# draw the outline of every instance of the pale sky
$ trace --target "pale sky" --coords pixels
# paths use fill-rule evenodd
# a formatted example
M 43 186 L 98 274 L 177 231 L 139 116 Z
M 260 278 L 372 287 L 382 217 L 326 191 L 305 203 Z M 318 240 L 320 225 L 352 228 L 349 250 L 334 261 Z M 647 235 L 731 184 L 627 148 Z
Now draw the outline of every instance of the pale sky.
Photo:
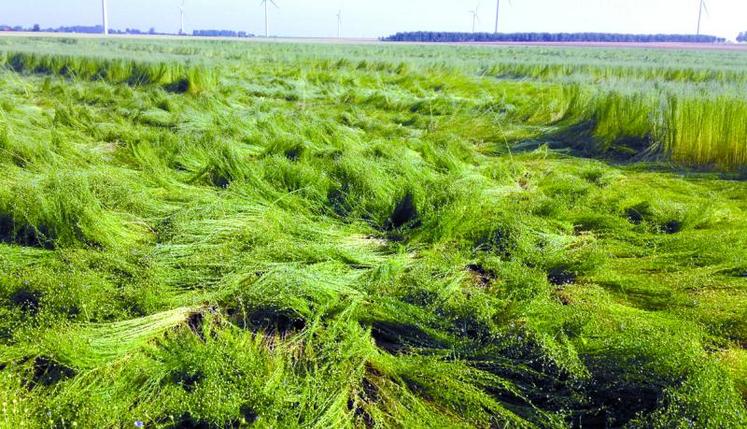
M 270 7 L 270 34 L 280 36 L 307 36 L 320 37 L 336 35 L 337 10 L 343 9 L 343 35 L 347 37 L 380 37 L 400 31 L 421 30 L 446 31 L 471 31 L 472 19 L 468 11 L 479 5 L 480 31 L 492 31 L 495 17 L 495 0 L 275 0 L 279 8 Z M 501 32 L 604 32 L 639 33 L 695 33 L 699 0 L 510 0 L 502 0 Z M 36 23 L 44 27 L 57 27 L 63 25 L 95 25 L 101 22 L 101 0 L 0 0 L 0 24 L 31 26 Z M 216 28 L 264 34 L 264 11 L 259 0 L 185 0 L 185 30 Z M 122 29 L 128 27 L 146 30 L 151 27 L 163 32 L 175 32 L 178 28 L 178 7 L 182 0 L 109 0 L 111 28 Z M 704 15 L 702 32 L 732 39 L 741 31 L 747 31 L 747 0 L 706 0 L 710 15 Z

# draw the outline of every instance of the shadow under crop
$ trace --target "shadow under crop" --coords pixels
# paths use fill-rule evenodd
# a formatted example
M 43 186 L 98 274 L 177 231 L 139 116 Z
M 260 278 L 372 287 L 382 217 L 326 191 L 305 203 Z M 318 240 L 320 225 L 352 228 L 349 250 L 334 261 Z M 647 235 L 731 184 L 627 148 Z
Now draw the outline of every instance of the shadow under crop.
M 25 224 L 18 225 L 12 216 L 0 213 L 0 242 L 10 244 L 17 244 L 23 246 L 39 247 L 46 249 L 54 249 L 55 236 L 49 228 L 43 224 L 36 226 Z

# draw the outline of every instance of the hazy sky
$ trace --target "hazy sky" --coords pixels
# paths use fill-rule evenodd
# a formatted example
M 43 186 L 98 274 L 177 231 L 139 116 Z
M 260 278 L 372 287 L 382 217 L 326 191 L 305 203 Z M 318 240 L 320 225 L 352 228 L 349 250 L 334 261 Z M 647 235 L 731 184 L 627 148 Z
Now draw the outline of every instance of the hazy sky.
M 471 31 L 472 19 L 468 11 L 479 5 L 480 31 L 492 31 L 495 15 L 495 0 L 275 0 L 280 8 L 271 8 L 271 34 L 282 36 L 330 36 L 336 33 L 336 12 L 343 9 L 343 35 L 350 37 L 376 37 L 400 31 L 419 30 Z M 502 0 L 501 31 L 596 32 L 657 33 L 695 33 L 699 0 L 511 0 Z M 0 0 L 0 23 L 29 26 L 37 23 L 44 27 L 79 24 L 94 25 L 101 22 L 100 0 Z M 187 30 L 213 28 L 242 30 L 257 34 L 264 34 L 264 18 L 260 0 L 186 0 L 185 26 Z M 182 0 L 109 0 L 111 28 L 123 29 L 129 27 L 144 29 L 154 27 L 159 31 L 172 32 L 178 29 L 178 6 Z M 703 32 L 733 39 L 739 31 L 747 31 L 747 0 L 706 0 L 710 14 L 703 17 Z

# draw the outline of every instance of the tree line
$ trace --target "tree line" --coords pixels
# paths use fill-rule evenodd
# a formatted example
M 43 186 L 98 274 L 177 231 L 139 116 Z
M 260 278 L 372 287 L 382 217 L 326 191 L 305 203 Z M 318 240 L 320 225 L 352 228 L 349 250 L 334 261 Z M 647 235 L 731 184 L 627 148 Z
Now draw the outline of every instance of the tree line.
M 10 26 L 0 24 L 0 32 L 37 32 L 60 33 L 72 33 L 99 34 L 103 33 L 103 25 L 85 26 L 78 25 L 74 26 L 62 26 L 55 28 L 42 28 L 37 24 L 27 28 L 20 26 Z M 208 29 L 206 30 L 194 30 L 192 35 L 206 37 L 253 37 L 254 35 L 243 31 L 239 31 L 214 29 Z M 109 34 L 158 35 L 169 34 L 165 33 L 157 32 L 155 28 L 151 28 L 145 31 L 134 28 L 129 28 L 122 30 L 109 28 Z
M 44 32 L 67 33 L 103 33 L 103 26 L 99 25 L 91 26 L 84 26 L 80 25 L 72 26 L 62 26 L 55 28 L 41 28 L 39 24 L 35 24 L 31 27 L 25 28 L 26 27 L 18 26 L 0 25 L 0 31 L 4 31 L 9 32 L 9 31 L 22 32 Z
M 646 34 L 589 33 L 474 33 L 452 32 L 423 32 L 402 32 L 383 38 L 382 41 L 405 42 L 449 42 L 453 43 L 464 42 L 597 42 L 660 43 L 722 43 L 727 41 L 723 38 L 708 35 Z M 742 36 L 747 36 L 744 32 Z
M 743 32 L 738 35 L 736 40 L 739 42 L 747 42 L 747 31 L 746 31 L 744 32 Z
M 193 33 L 194 36 L 207 37 L 241 37 L 239 38 L 253 37 L 254 35 L 244 31 L 222 30 L 208 29 L 206 30 L 194 30 Z

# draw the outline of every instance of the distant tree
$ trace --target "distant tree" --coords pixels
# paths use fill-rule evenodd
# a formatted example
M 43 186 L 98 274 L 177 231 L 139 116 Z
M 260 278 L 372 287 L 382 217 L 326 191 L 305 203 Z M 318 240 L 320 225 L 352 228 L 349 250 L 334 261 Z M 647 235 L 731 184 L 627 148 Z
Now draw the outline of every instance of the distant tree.
M 38 24 L 34 24 L 32 30 L 34 32 L 40 32 L 40 25 Z
M 102 33 L 104 28 L 100 25 L 96 26 L 72 26 L 66 27 L 62 26 L 55 29 L 50 29 L 50 31 L 58 32 L 63 33 Z
M 738 35 L 736 40 L 739 42 L 747 42 L 747 31 L 745 32 L 743 32 Z
M 201 37 L 240 37 L 244 38 L 248 37 L 252 37 L 255 35 L 242 31 L 238 32 L 231 30 L 203 29 L 205 30 L 193 30 L 193 35 Z
M 154 35 L 156 32 L 155 28 L 151 27 L 149 30 L 149 34 Z

